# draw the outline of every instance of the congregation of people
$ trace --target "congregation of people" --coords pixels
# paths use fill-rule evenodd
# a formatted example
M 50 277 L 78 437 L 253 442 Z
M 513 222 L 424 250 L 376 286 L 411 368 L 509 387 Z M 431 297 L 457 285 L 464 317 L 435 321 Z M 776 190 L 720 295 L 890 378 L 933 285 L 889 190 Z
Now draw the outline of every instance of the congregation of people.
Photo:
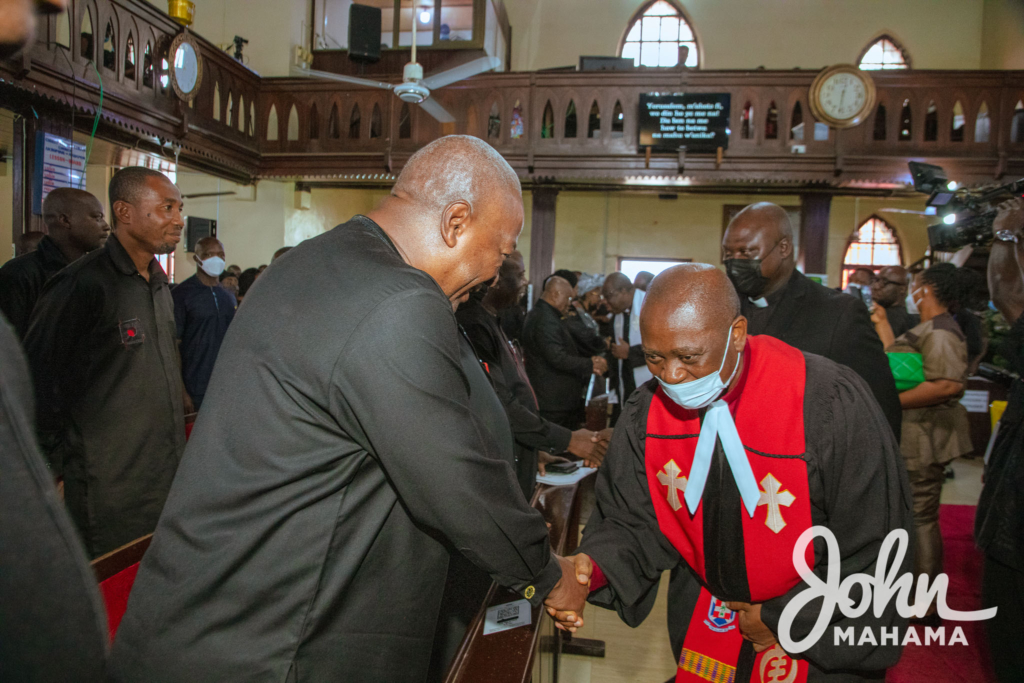
M 109 659 L 80 631 L 74 680 L 165 680 L 254 680 L 271 671 L 288 680 L 424 680 L 440 680 L 493 579 L 542 605 L 563 629 L 576 631 L 587 599 L 638 625 L 651 609 L 661 573 L 669 570 L 669 636 L 681 670 L 716 651 L 741 672 L 782 651 L 777 638 L 781 611 L 805 585 L 789 562 L 797 535 L 812 525 L 825 525 L 839 537 L 843 575 L 871 570 L 887 534 L 905 528 L 914 542 L 902 569 L 934 580 L 944 569 L 938 510 L 948 463 L 973 451 L 962 396 L 987 347 L 974 315 L 980 275 L 950 263 L 856 271 L 845 293 L 814 282 L 797 269 L 792 224 L 780 206 L 758 202 L 737 213 L 723 234 L 721 264 L 682 264 L 654 276 L 556 271 L 530 291 L 522 254 L 514 249 L 523 223 L 520 181 L 500 156 L 479 140 L 451 135 L 411 157 L 389 196 L 376 210 L 274 256 L 269 265 L 243 270 L 227 263 L 231 247 L 210 236 L 194 245 L 195 275 L 173 285 L 154 257 L 174 251 L 184 230 L 182 194 L 164 174 L 137 166 L 120 169 L 109 182 L 109 223 L 97 198 L 82 190 L 54 189 L 42 205 L 46 232 L 32 250 L 0 267 L 5 360 L 24 353 L 36 403 L 19 442 L 26 453 L 38 448 L 71 522 L 62 529 L 72 571 L 79 542 L 92 560 L 155 531 Z M 1005 481 L 1019 476 L 1019 421 L 1001 433 L 978 515 L 978 541 L 1001 588 L 986 587 L 984 598 L 1001 609 L 994 631 L 1018 615 L 1022 598 L 1019 494 Z M 598 470 L 594 505 L 578 552 L 568 559 L 551 554 L 545 522 L 530 505 L 539 474 L 574 461 Z M 877 673 L 899 660 L 897 643 L 866 649 L 836 647 L 829 636 L 793 662 L 812 680 Z M 1021 284 L 1011 267 L 991 298 L 1014 328 L 1003 357 L 1021 359 Z M 924 382 L 901 388 L 887 353 L 921 354 Z M 739 616 L 739 628 L 714 641 L 697 625 L 711 607 Z M 857 623 L 906 627 L 906 619 L 889 608 Z M 1008 204 L 998 224 L 1020 234 L 1024 213 Z M 996 656 L 998 671 L 1012 671 L 1021 654 L 1010 647 Z M 23 666 L 45 666 L 45 647 L 19 653 Z M 590 427 L 595 404 L 607 423 Z M 938 624 L 934 604 L 920 622 Z M 460 176 L 450 169 L 454 158 L 469 169 Z

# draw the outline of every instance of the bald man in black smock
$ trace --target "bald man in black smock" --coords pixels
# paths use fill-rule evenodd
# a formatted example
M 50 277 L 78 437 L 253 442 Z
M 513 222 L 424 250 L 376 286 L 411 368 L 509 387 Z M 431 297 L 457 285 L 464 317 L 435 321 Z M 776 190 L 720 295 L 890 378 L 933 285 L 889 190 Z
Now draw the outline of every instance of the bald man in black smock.
M 459 336 L 451 302 L 494 277 L 505 255 L 513 252 L 523 221 L 521 190 L 515 173 L 491 147 L 474 138 L 453 135 L 430 144 L 411 158 L 383 205 L 293 249 L 258 279 L 227 333 L 202 408 L 151 547 L 144 559 L 112 655 L 115 681 L 166 681 L 422 681 L 426 674 L 448 559 L 444 540 L 496 579 L 538 605 L 543 600 L 582 606 L 584 600 L 570 563 L 551 554 L 546 525 L 520 494 L 513 469 L 471 408 L 469 382 L 460 362 Z

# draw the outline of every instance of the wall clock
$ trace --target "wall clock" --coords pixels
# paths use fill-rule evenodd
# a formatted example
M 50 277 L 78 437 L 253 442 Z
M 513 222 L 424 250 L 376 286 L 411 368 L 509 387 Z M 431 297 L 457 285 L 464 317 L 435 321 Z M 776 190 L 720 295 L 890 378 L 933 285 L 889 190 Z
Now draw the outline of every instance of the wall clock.
M 836 128 L 846 128 L 856 126 L 863 122 L 874 107 L 876 95 L 875 85 L 869 73 L 861 70 L 854 65 L 837 65 L 825 69 L 817 76 L 810 87 L 809 104 L 815 118 Z
M 196 43 L 186 30 L 178 34 L 171 43 L 168 53 L 170 57 L 169 74 L 170 82 L 175 93 L 181 100 L 188 102 L 194 99 L 198 93 L 203 74 L 203 62 Z

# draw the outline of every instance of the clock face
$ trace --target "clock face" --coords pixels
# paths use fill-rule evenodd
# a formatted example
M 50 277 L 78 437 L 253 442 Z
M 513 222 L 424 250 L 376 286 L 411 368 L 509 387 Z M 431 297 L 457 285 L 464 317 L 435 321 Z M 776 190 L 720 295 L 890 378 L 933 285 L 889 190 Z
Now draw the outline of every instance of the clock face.
M 828 77 L 822 84 L 818 96 L 818 104 L 824 114 L 841 121 L 853 119 L 861 110 L 868 96 L 865 84 L 856 74 L 845 72 L 837 72 Z
M 173 66 L 177 83 L 183 92 L 190 95 L 196 87 L 199 75 L 198 60 L 198 56 L 192 44 L 185 42 L 177 47 Z

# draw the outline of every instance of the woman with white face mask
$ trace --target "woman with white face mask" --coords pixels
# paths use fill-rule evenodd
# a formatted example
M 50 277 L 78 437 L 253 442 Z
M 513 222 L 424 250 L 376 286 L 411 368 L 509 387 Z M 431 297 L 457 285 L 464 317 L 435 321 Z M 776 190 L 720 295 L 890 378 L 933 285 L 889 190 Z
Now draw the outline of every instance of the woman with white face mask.
M 925 381 L 899 394 L 903 412 L 901 449 L 913 492 L 915 527 L 915 575 L 925 573 L 933 580 L 942 570 L 942 541 L 938 523 L 939 502 L 947 463 L 973 450 L 966 411 L 959 402 L 964 393 L 968 374 L 967 340 L 949 310 L 967 297 L 968 274 L 950 263 L 939 263 L 915 276 L 910 293 L 922 322 L 895 340 L 885 317 L 872 316 L 887 351 L 920 353 L 922 357 Z

